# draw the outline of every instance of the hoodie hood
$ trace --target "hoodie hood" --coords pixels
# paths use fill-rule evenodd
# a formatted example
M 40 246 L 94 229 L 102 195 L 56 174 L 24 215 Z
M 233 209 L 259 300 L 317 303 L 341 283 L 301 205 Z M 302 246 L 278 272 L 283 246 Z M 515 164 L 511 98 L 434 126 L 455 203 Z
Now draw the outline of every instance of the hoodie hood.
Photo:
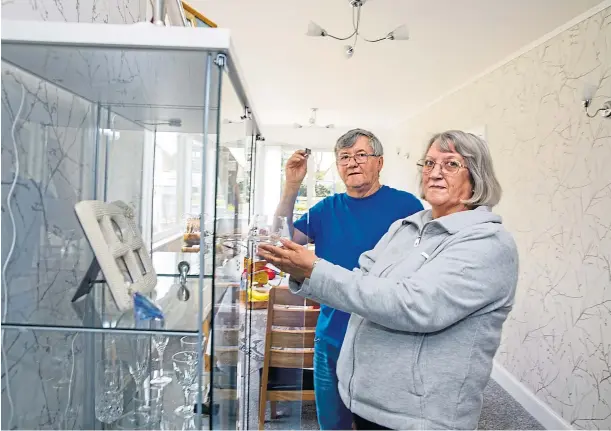
M 480 206 L 470 210 L 462 211 L 435 219 L 432 218 L 432 213 L 431 209 L 422 211 L 404 219 L 403 224 L 414 224 L 420 232 L 425 225 L 434 225 L 451 234 L 454 234 L 465 228 L 485 223 L 502 223 L 502 218 L 491 211 L 490 207 L 486 206 Z

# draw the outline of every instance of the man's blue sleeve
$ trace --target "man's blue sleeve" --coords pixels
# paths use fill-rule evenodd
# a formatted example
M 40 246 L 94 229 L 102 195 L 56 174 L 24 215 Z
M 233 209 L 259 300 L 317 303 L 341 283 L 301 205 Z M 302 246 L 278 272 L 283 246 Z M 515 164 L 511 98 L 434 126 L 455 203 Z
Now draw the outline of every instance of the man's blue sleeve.
M 406 207 L 407 207 L 410 214 L 409 215 L 416 213 L 423 210 L 424 208 L 422 203 L 417 197 L 410 193 L 407 193 L 408 196 L 406 200 L 405 198 Z
M 317 235 L 319 235 L 322 224 L 321 221 L 324 211 L 326 198 L 314 205 L 306 214 L 304 214 L 301 218 L 294 222 L 294 228 L 300 231 L 304 234 L 315 243 Z

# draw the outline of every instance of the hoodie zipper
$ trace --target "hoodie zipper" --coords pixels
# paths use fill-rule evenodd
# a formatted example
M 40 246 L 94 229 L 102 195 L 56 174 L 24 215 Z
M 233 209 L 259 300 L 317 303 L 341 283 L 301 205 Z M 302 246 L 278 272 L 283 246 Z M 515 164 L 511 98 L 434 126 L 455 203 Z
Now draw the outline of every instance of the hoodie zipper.
M 419 233 L 419 235 L 416 239 L 414 243 L 414 247 L 418 247 L 420 243 L 425 230 L 428 224 L 428 223 L 424 225 Z

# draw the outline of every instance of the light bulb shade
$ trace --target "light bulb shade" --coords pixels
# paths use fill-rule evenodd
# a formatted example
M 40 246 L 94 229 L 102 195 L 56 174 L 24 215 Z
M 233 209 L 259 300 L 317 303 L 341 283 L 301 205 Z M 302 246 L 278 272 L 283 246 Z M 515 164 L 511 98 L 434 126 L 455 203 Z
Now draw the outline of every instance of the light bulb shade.
M 308 25 L 308 29 L 306 33 L 307 36 L 317 37 L 324 36 L 325 32 L 323 28 L 311 20 Z
M 354 48 L 350 45 L 345 45 L 344 48 L 344 54 L 347 59 L 353 58 L 352 57 L 354 53 Z
M 392 40 L 409 40 L 409 32 L 407 26 L 404 24 L 392 31 L 389 35 Z
M 596 93 L 597 89 L 598 89 L 597 86 L 591 83 L 587 83 L 583 88 L 582 95 L 582 100 L 587 101 L 591 101 Z

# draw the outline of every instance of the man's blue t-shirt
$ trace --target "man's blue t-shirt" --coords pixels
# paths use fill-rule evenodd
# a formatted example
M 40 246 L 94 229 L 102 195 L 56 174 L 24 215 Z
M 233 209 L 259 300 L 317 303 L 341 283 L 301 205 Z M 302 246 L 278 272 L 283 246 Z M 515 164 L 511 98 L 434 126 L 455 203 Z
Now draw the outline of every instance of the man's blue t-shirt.
M 330 262 L 350 270 L 358 266 L 358 259 L 362 253 L 372 249 L 387 231 L 392 223 L 399 219 L 407 217 L 423 209 L 421 202 L 412 194 L 383 185 L 375 194 L 364 198 L 353 198 L 344 193 L 329 196 L 311 208 L 309 212 L 294 223 L 294 227 L 309 237 L 315 244 L 317 256 Z M 317 324 L 316 335 L 325 341 L 337 347 L 342 345 L 350 314 L 321 304 L 321 310 Z

